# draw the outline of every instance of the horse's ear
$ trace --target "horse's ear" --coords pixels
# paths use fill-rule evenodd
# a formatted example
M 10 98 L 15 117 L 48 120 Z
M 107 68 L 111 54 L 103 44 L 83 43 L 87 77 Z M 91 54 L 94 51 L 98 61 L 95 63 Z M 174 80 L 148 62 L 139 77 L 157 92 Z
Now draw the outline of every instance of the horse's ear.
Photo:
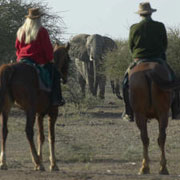
M 57 50 L 59 46 L 59 42 L 58 44 L 57 42 L 53 44 L 53 48 L 55 52 L 56 48 Z
M 65 47 L 68 51 L 70 48 L 70 43 L 68 42 L 65 46 Z

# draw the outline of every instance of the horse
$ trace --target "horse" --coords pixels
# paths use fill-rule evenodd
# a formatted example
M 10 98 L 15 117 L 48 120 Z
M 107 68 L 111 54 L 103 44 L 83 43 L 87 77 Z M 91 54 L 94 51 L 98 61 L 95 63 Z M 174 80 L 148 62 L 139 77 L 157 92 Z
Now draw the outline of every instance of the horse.
M 156 62 L 144 62 L 137 65 L 132 69 L 130 70 L 129 75 L 129 98 L 131 106 L 132 107 L 136 123 L 136 124 L 140 131 L 140 134 L 143 145 L 143 158 L 142 165 L 140 169 L 139 174 L 149 174 L 150 172 L 148 151 L 149 143 L 149 139 L 147 129 L 147 123 L 151 118 L 157 119 L 159 125 L 159 129 L 158 144 L 161 150 L 160 169 L 159 174 L 169 174 L 166 164 L 165 148 L 166 134 L 166 129 L 168 125 L 168 121 L 169 111 L 172 101 L 173 95 L 173 88 L 178 88 L 176 87 L 180 85 L 178 83 L 174 84 L 169 73 L 168 68 L 164 65 L 160 64 Z
M 25 63 L 13 63 L 11 64 L 5 64 L 0 66 L 0 112 L 2 116 L 2 128 L 1 147 L 0 168 L 4 170 L 8 169 L 6 162 L 6 153 L 5 149 L 8 132 L 7 121 L 8 123 L 8 115 L 13 104 L 17 104 L 20 108 L 24 110 L 26 114 L 26 125 L 25 130 L 28 142 L 29 142 L 32 158 L 34 164 L 35 170 L 45 170 L 42 160 L 42 148 L 45 138 L 44 134 L 43 121 L 44 116 L 47 115 L 49 116 L 48 123 L 48 135 L 50 155 L 50 170 L 53 171 L 59 170 L 59 169 L 56 163 L 55 150 L 55 124 L 57 119 L 58 113 L 58 106 L 52 106 L 50 100 L 50 92 L 45 91 L 40 88 L 39 82 L 39 78 L 37 74 L 37 70 L 32 66 Z M 70 59 L 68 52 L 69 51 L 70 43 L 65 46 L 61 46 L 57 45 L 54 48 L 54 61 L 52 62 L 60 72 L 65 84 L 67 81 L 68 70 Z M 34 139 L 33 141 L 34 132 L 33 128 L 36 120 L 37 120 L 38 134 L 38 152 L 35 146 Z

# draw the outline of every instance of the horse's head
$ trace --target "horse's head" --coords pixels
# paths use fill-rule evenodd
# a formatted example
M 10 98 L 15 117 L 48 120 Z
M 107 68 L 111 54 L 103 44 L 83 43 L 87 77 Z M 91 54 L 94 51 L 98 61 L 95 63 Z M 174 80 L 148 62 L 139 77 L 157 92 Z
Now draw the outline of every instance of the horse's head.
M 66 83 L 67 82 L 68 66 L 69 68 L 70 58 L 68 52 L 70 48 L 70 44 L 68 42 L 68 44 L 64 46 L 60 46 L 59 44 L 56 44 L 54 48 L 54 61 L 55 65 L 59 71 L 61 75 L 61 76 L 63 79 L 63 83 Z

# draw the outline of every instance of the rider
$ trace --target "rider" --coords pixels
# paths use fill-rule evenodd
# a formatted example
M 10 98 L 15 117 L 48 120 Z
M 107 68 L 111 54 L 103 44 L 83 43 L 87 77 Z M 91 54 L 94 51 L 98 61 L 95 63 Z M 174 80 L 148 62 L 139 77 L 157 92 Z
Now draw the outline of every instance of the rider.
M 53 73 L 52 81 L 53 81 L 51 96 L 52 104 L 54 106 L 61 106 L 65 104 L 65 102 L 62 96 L 61 92 L 60 79 L 60 75 L 58 71 L 52 64 L 53 56 L 53 49 L 52 45 L 50 41 L 49 35 L 46 29 L 42 26 L 41 21 L 41 17 L 43 14 L 40 10 L 39 8 L 30 8 L 28 11 L 28 15 L 24 17 L 26 17 L 24 24 L 19 28 L 17 32 L 17 36 L 15 45 L 16 49 L 17 62 L 19 62 L 23 59 L 28 59 L 39 65 L 44 66 L 50 67 Z
M 141 16 L 142 20 L 140 22 L 131 26 L 129 36 L 129 46 L 132 56 L 134 60 L 133 67 L 140 60 L 147 60 L 152 61 L 154 60 L 162 64 L 165 64 L 168 68 L 170 70 L 171 76 L 175 76 L 171 68 L 167 65 L 166 60 L 166 54 L 165 54 L 167 47 L 167 36 L 166 29 L 163 23 L 155 21 L 151 18 L 152 13 L 156 11 L 156 9 L 152 9 L 150 4 L 149 2 L 139 3 L 139 10 L 136 12 Z M 133 112 L 131 108 L 129 100 L 128 85 L 128 72 L 127 72 L 124 79 L 123 84 L 123 93 L 125 105 L 125 114 L 124 118 L 126 118 L 130 121 L 133 121 Z M 173 114 L 173 115 L 175 119 L 176 114 Z M 174 112 L 172 108 L 172 112 Z

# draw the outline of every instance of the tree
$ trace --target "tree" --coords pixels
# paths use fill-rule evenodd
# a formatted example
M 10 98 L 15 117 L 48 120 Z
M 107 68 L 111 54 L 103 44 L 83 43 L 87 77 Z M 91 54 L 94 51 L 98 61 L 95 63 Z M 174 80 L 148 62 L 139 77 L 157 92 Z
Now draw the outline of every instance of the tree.
M 42 18 L 42 22 L 49 32 L 52 42 L 56 41 L 61 38 L 63 33 L 64 33 L 65 27 L 63 20 L 59 15 L 55 14 L 53 14 L 52 10 L 47 6 L 49 5 L 42 2 L 34 2 L 32 1 L 28 3 L 24 2 L 21 0 L 0 0 L 0 43 L 0 64 L 10 62 L 8 61 L 16 59 L 15 54 L 15 45 L 16 33 L 19 27 L 22 25 L 29 8 L 34 7 L 38 7 L 42 10 L 45 15 Z
M 180 29 L 176 27 L 174 28 L 169 28 L 168 33 L 168 43 L 167 56 L 167 60 L 170 65 L 173 69 L 178 77 L 180 77 L 180 70 L 179 72 L 180 68 Z

